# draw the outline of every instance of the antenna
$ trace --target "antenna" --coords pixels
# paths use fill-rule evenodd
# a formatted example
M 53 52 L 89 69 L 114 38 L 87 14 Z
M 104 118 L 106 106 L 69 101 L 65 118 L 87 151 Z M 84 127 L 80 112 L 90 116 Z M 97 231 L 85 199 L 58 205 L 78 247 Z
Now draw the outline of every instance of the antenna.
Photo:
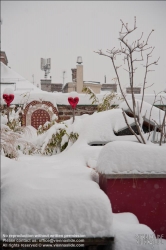
M 104 77 L 104 81 L 106 84 L 106 74 Z
M 64 83 L 66 76 L 65 78 L 66 71 L 64 69 L 63 74 L 63 85 L 64 87 Z
M 34 74 L 32 74 L 33 83 L 34 85 Z
M 46 58 L 48 59 L 42 58 L 41 59 L 41 70 L 45 71 L 45 77 L 46 79 L 49 73 L 50 73 L 51 65 L 51 58 Z

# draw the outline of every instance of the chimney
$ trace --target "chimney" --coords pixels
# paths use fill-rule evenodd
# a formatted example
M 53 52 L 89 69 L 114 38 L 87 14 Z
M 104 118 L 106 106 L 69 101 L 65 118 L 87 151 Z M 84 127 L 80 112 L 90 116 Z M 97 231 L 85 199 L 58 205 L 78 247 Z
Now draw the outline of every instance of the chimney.
M 77 65 L 76 80 L 77 78 L 76 83 L 76 90 L 78 93 L 82 93 L 83 85 L 83 65 L 81 65 L 82 61 L 82 57 L 78 56 L 80 57 L 77 57 L 77 63 L 78 63 Z
M 104 77 L 104 83 L 106 83 L 106 74 Z
M 77 73 L 77 69 L 76 68 L 72 68 L 74 69 L 71 69 L 72 73 L 72 82 L 76 82 L 77 81 L 76 77 Z

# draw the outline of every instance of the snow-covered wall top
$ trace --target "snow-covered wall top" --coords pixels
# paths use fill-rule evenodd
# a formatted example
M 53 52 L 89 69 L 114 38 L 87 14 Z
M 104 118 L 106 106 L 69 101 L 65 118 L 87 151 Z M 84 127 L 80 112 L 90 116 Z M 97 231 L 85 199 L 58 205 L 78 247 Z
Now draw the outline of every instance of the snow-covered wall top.
M 68 105 L 68 98 L 70 95 L 70 93 L 64 93 L 58 92 L 60 93 L 51 93 L 55 96 L 56 102 L 57 104 L 61 104 Z M 90 105 L 92 104 L 92 100 L 90 100 L 90 95 L 86 94 L 79 94 L 77 93 L 78 98 L 79 96 L 79 101 L 78 105 Z M 152 94 L 146 94 L 144 100 L 146 102 L 150 104 L 153 104 L 155 96 Z M 96 94 L 96 95 L 100 102 L 101 102 L 103 98 L 106 94 L 110 93 L 111 92 L 107 92 L 100 94 Z M 164 97 L 163 100 L 163 101 L 166 106 L 166 94 L 163 93 L 161 96 Z M 140 100 L 142 99 L 142 95 L 137 94 L 136 96 L 135 94 L 136 99 Z M 115 104 L 119 104 L 123 101 L 116 99 L 114 100 Z M 126 97 L 129 100 L 131 100 L 131 94 L 126 95 Z M 161 103 L 157 102 L 156 105 L 158 104 L 159 105 Z M 119 97 L 121 96 L 120 92 L 119 94 L 118 93 Z
M 151 174 L 155 173 L 156 174 L 160 173 L 161 174 L 166 174 L 166 146 L 160 147 L 162 146 L 152 144 L 146 145 L 134 142 L 126 141 L 115 141 L 105 145 L 101 151 L 99 155 L 96 168 L 98 172 L 105 174 L 115 174 L 119 173 L 128 174 L 140 174 L 144 173 Z
M 30 102 L 34 100 L 39 100 L 41 99 L 45 101 L 51 101 L 54 105 L 55 106 L 56 104 L 61 105 L 69 105 L 68 100 L 69 95 L 70 97 L 70 93 L 63 93 L 59 92 L 55 93 L 48 92 L 37 89 L 31 90 L 27 90 L 25 87 L 25 89 L 14 91 L 15 97 L 14 102 L 13 100 L 12 104 L 22 104 L 26 102 L 27 102 L 27 95 L 28 97 L 29 95 L 29 100 L 28 102 Z M 78 105 L 91 105 L 92 103 L 91 99 L 90 101 L 90 96 L 86 94 L 79 94 L 77 93 L 78 98 L 79 96 L 79 101 Z M 152 104 L 154 99 L 154 95 L 146 95 L 144 100 L 150 104 Z M 101 102 L 102 98 L 103 100 L 104 94 L 98 94 L 97 96 L 100 102 Z M 2 100 L 2 96 L 4 87 L 1 86 L 1 98 Z M 122 102 L 120 101 L 115 99 L 115 104 L 119 104 Z M 136 98 L 140 100 L 141 100 L 141 95 L 137 95 Z M 127 99 L 129 100 L 131 99 L 131 95 L 127 95 Z M 1 100 L 1 104 L 4 104 L 4 102 L 5 101 Z M 10 86 L 8 86 L 6 84 L 5 88 Z M 163 95 L 166 99 L 166 94 L 164 95 Z M 24 98 L 22 97 L 25 96 Z

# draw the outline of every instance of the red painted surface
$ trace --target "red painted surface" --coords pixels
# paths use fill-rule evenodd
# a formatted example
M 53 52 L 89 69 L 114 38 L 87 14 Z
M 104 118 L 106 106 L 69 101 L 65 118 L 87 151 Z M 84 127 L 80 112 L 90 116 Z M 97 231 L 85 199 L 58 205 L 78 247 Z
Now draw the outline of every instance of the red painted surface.
M 166 178 L 155 178 L 123 179 L 107 179 L 100 176 L 100 186 L 110 199 L 112 205 L 112 209 L 114 213 L 126 212 L 130 212 L 136 215 L 139 221 L 139 223 L 144 224 L 148 226 L 158 235 L 163 234 L 163 238 L 166 238 Z

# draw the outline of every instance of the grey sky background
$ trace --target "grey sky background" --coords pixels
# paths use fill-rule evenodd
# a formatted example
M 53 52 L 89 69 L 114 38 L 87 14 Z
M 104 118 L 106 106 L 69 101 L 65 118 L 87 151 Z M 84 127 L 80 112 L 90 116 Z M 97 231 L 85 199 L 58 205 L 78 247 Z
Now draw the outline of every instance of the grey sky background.
M 149 45 L 155 47 L 151 61 L 156 60 L 160 55 L 159 65 L 151 68 L 156 70 L 148 74 L 148 84 L 156 83 L 151 87 L 146 90 L 147 93 L 158 92 L 166 88 L 166 11 L 166 1 L 1 1 L 1 16 L 2 20 L 1 31 L 1 50 L 5 51 L 7 55 L 10 67 L 27 79 L 32 82 L 34 73 L 35 86 L 44 78 L 44 73 L 40 68 L 40 58 L 51 58 L 52 66 L 50 75 L 53 83 L 63 83 L 62 73 L 65 69 L 66 73 L 65 83 L 71 81 L 71 68 L 75 68 L 77 56 L 82 56 L 84 68 L 84 81 L 96 81 L 104 83 L 104 75 L 106 75 L 107 83 L 112 83 L 111 79 L 116 77 L 110 59 L 106 57 L 100 56 L 92 51 L 111 49 L 114 47 L 119 48 L 119 42 L 118 38 L 121 27 L 120 18 L 132 28 L 134 24 L 134 16 L 137 16 L 137 25 L 138 29 L 131 35 L 131 41 L 140 38 L 141 32 L 144 31 L 144 41 L 152 29 L 156 30 L 154 31 L 149 41 Z M 141 62 L 137 63 L 138 69 L 135 78 L 135 85 L 138 86 L 143 82 L 143 75 L 145 68 L 141 67 Z M 121 67 L 119 71 L 121 76 L 121 81 L 125 88 L 128 84 L 128 73 Z M 118 58 L 117 65 L 122 64 Z

